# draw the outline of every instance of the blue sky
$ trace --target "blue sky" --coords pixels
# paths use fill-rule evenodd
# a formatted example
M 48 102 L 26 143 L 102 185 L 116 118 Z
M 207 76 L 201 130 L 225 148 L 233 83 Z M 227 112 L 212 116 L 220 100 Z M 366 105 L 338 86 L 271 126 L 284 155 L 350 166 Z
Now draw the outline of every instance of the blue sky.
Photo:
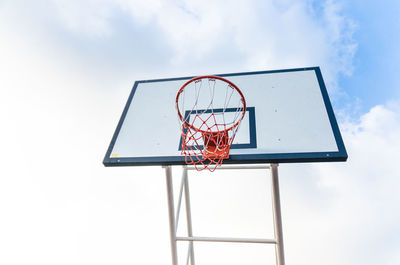
M 397 165 L 400 147 L 400 98 L 397 74 L 399 67 L 399 4 L 395 1 L 321 1 L 302 0 L 238 1 L 109 0 L 93 1 L 41 0 L 37 1 L 3 0 L 0 4 L 0 103 L 2 151 L 0 155 L 0 264 L 169 264 L 170 257 L 164 173 L 160 167 L 122 168 L 104 168 L 101 162 L 134 81 L 143 79 L 314 66 L 320 66 L 324 76 L 349 156 L 347 163 L 296 164 L 279 165 L 285 245 L 287 264 L 399 264 L 400 200 L 398 193 L 400 174 Z M 232 174 L 194 175 L 191 182 L 196 233 L 211 233 L 222 236 L 270 236 L 272 231 L 268 199 L 268 182 L 264 172 L 246 173 L 247 180 L 239 172 Z M 274 262 L 273 249 L 254 246 L 197 245 L 199 263 L 262 264 Z M 220 197 L 221 186 L 227 187 Z M 173 172 L 179 175 L 179 167 Z
M 398 14 L 400 9 L 399 4 L 394 1 L 390 1 L 384 4 L 372 1 L 351 1 L 345 5 L 344 13 L 352 18 L 357 24 L 357 29 L 354 33 L 354 38 L 357 42 L 358 46 L 357 51 L 353 60 L 354 70 L 351 76 L 344 76 L 340 78 L 340 83 L 344 90 L 353 98 L 359 98 L 362 104 L 359 114 L 365 112 L 372 107 L 377 104 L 385 103 L 391 100 L 399 98 L 398 80 L 396 74 L 399 64 L 400 53 L 398 49 L 400 24 Z

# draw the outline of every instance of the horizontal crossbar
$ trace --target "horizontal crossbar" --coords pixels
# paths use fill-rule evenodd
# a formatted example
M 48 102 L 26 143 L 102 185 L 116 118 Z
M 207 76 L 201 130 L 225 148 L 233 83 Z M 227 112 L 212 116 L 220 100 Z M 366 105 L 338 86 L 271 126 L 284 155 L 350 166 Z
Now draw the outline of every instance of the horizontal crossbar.
M 264 165 L 249 165 L 247 166 L 243 165 L 237 166 L 239 165 L 223 165 L 220 167 L 215 168 L 218 170 L 227 170 L 236 169 L 234 170 L 241 169 L 270 169 L 270 166 Z M 190 170 L 198 170 L 193 166 L 188 166 L 187 169 Z
M 215 242 L 222 242 L 243 243 L 254 243 L 273 244 L 277 244 L 277 241 L 272 239 L 267 239 L 247 238 L 233 238 L 213 237 L 176 237 L 177 242 L 178 241 L 194 241 Z

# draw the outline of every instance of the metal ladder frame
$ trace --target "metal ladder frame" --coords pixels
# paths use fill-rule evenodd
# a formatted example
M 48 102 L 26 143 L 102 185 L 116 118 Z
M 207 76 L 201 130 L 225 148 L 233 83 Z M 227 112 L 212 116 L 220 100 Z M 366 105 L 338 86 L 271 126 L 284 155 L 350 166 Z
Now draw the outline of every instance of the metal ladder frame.
M 246 238 L 212 237 L 201 237 L 193 235 L 191 213 L 190 198 L 188 174 L 188 170 L 196 170 L 192 167 L 184 166 L 180 188 L 176 214 L 175 214 L 171 166 L 164 166 L 166 174 L 167 193 L 169 218 L 170 238 L 172 261 L 172 265 L 178 265 L 177 241 L 188 241 L 189 243 L 188 252 L 186 260 L 186 265 L 190 264 L 195 265 L 195 260 L 193 242 L 197 241 L 216 242 L 252 243 L 275 244 L 276 264 L 279 265 L 285 265 L 283 241 L 282 224 L 278 175 L 278 164 L 270 164 L 270 166 L 266 165 L 259 165 L 243 166 L 239 165 L 235 166 L 224 166 L 216 169 L 220 170 L 249 169 L 270 169 L 271 171 L 272 200 L 273 208 L 274 232 L 274 239 Z M 177 236 L 176 231 L 177 231 L 180 211 L 183 194 L 185 191 L 187 231 L 188 235 L 187 237 Z

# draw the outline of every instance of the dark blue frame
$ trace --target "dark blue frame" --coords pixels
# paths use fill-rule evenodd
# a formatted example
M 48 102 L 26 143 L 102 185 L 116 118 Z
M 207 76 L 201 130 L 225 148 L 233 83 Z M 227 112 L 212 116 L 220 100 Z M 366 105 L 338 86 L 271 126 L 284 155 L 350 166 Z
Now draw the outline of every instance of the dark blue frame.
M 237 73 L 221 74 L 217 76 L 225 77 L 243 75 L 249 75 L 275 73 L 301 71 L 307 71 L 311 70 L 315 71 L 329 119 L 338 148 L 338 152 L 319 152 L 297 153 L 254 154 L 238 155 L 230 155 L 229 159 L 224 160 L 224 164 L 246 164 L 269 163 L 288 163 L 311 162 L 323 162 L 346 161 L 348 157 L 344 144 L 333 110 L 321 72 L 319 67 L 309 67 L 303 68 L 277 70 Z M 111 153 L 123 123 L 131 103 L 137 87 L 140 83 L 169 81 L 180 80 L 187 80 L 194 77 L 182 77 L 178 78 L 174 78 L 136 81 L 133 87 L 112 139 L 103 161 L 104 166 L 140 166 L 163 165 L 185 165 L 185 158 L 181 156 L 138 157 L 116 158 L 110 158 Z M 253 116 L 254 120 L 251 121 L 252 115 L 250 115 L 250 121 L 254 126 L 250 129 L 255 132 L 255 115 Z

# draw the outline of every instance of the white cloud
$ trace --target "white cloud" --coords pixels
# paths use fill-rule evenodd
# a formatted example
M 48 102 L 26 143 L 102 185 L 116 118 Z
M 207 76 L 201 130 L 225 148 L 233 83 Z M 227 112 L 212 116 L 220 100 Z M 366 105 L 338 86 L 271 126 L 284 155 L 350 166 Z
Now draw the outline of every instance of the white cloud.
M 58 0 L 48 1 L 49 6 L 54 6 L 54 11 L 56 11 L 56 16 L 68 30 L 89 36 L 101 37 L 102 36 L 109 36 L 112 32 L 110 21 L 114 12 L 112 1 L 106 0 L 92 0 L 78 1 Z M 51 11 L 51 9 L 47 11 Z
M 335 85 L 339 73 L 351 74 L 352 70 L 352 59 L 357 46 L 352 38 L 355 27 L 353 22 L 341 14 L 341 6 L 335 1 L 326 1 L 321 13 L 317 13 L 302 1 L 288 1 L 284 4 L 273 1 L 232 1 L 228 3 L 224 1 L 163 1 L 161 7 L 153 9 L 153 18 L 176 54 L 175 60 L 183 60 L 190 58 L 197 60 L 216 49 L 220 49 L 219 43 L 230 45 L 237 54 L 230 54 L 237 59 L 245 57 L 243 69 L 257 69 L 287 67 L 297 67 L 315 65 L 323 65 L 328 83 Z M 140 18 L 142 13 L 137 10 L 143 8 L 134 2 L 129 9 L 135 18 Z M 150 15 L 144 8 L 147 20 Z
M 307 189 L 301 186 L 289 187 L 287 191 L 288 201 L 287 209 L 288 231 L 286 235 L 288 239 L 288 257 L 298 264 L 317 264 L 322 260 L 327 264 L 393 264 L 400 259 L 398 251 L 400 241 L 394 236 L 400 232 L 400 213 L 397 209 L 400 202 L 398 194 L 398 188 L 400 184 L 400 172 L 397 167 L 396 161 L 400 160 L 400 138 L 400 116 L 395 107 L 379 105 L 373 108 L 357 122 L 350 122 L 342 125 L 342 131 L 349 156 L 348 163 L 318 164 L 307 168 L 313 177 L 301 174 L 297 167 L 290 170 L 284 174 L 300 180 L 290 179 L 284 183 L 288 186 L 304 181 L 311 186 Z M 304 190 L 304 194 L 298 191 Z
M 340 1 L 328 0 L 316 7 L 309 2 L 290 0 L 282 2 L 272 1 L 209 1 L 189 0 L 185 1 L 161 0 L 142 1 L 138 0 L 128 1 L 123 0 L 113 1 L 108 0 L 98 1 L 87 0 L 78 2 L 59 0 L 54 0 L 60 18 L 70 30 L 85 33 L 89 35 L 112 35 L 113 29 L 112 22 L 116 14 L 130 14 L 134 22 L 139 24 L 155 26 L 174 54 L 171 61 L 175 67 L 188 66 L 210 72 L 221 71 L 216 67 L 221 65 L 217 60 L 219 53 L 223 54 L 227 48 L 230 52 L 228 58 L 236 69 L 227 69 L 227 71 L 241 71 L 297 67 L 321 65 L 329 88 L 337 90 L 337 79 L 339 74 L 352 74 L 352 59 L 357 47 L 353 39 L 355 23 L 343 15 Z M 112 10 L 121 10 L 124 12 L 112 14 Z M 205 62 L 202 58 L 209 58 Z

